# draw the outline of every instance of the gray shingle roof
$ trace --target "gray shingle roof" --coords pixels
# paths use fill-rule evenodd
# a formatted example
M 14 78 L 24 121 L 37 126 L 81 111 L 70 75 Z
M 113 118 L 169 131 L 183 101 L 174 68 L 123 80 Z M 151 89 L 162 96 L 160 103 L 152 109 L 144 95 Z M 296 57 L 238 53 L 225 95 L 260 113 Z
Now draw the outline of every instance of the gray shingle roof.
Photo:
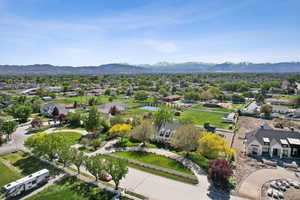
M 291 138 L 300 139 L 300 132 L 281 130 L 276 130 L 268 128 L 258 128 L 258 129 L 252 132 L 248 133 L 246 137 L 247 141 L 247 144 L 251 143 L 252 141 L 256 139 L 259 143 L 263 145 L 264 143 L 263 138 L 269 138 L 269 139 L 271 142 L 274 138 L 280 145 L 281 143 L 280 139 L 281 140 L 285 140 L 283 139 Z

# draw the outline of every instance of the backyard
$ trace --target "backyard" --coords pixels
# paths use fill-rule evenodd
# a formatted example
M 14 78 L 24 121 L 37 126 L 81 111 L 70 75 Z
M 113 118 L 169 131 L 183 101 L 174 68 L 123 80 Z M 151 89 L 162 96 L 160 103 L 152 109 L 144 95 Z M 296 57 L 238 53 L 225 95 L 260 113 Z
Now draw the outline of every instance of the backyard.
M 220 119 L 226 116 L 225 115 L 225 114 L 211 112 L 207 112 L 190 110 L 186 110 L 182 112 L 180 117 L 178 117 L 182 119 L 186 118 L 191 120 L 195 125 L 199 125 L 202 126 L 207 122 L 214 126 L 219 127 L 217 128 L 229 129 L 230 125 L 231 126 L 233 125 L 228 123 L 222 123 L 224 122 Z

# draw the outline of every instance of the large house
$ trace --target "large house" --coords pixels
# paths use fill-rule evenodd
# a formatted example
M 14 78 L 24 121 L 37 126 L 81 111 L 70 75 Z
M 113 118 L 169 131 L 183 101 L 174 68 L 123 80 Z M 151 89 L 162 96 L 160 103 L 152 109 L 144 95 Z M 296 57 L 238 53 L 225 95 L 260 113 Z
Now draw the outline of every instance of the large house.
M 275 130 L 268 127 L 262 126 L 256 130 L 247 134 L 246 139 L 246 151 L 248 155 L 253 155 L 266 156 L 284 158 L 300 158 L 300 132 L 281 130 Z
M 64 105 L 60 104 L 47 103 L 42 106 L 40 110 L 43 115 L 47 117 L 54 117 L 54 116 L 62 114 L 67 115 L 68 111 L 65 107 Z
M 155 137 L 156 140 L 162 142 L 168 142 L 166 143 L 170 142 L 170 140 L 173 136 L 175 134 L 176 130 L 180 125 L 179 123 L 165 123 L 164 126 L 163 124 L 159 130 L 157 130 Z

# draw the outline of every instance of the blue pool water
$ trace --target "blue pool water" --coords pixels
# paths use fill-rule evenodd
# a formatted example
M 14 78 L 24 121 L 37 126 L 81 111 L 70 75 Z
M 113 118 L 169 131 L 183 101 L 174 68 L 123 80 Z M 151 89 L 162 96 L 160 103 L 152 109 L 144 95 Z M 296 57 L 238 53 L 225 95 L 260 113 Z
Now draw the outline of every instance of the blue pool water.
M 160 109 L 158 107 L 148 106 L 145 106 L 137 108 L 140 109 L 150 111 L 156 111 Z

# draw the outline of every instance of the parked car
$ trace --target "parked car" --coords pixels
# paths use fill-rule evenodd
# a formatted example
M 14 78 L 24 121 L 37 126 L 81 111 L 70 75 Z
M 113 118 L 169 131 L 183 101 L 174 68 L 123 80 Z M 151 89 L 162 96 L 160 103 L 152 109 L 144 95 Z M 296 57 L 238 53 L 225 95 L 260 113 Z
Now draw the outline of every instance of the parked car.
M 104 181 L 108 181 L 107 182 L 112 180 L 112 178 L 108 173 L 104 171 L 101 175 L 100 178 L 100 180 Z

